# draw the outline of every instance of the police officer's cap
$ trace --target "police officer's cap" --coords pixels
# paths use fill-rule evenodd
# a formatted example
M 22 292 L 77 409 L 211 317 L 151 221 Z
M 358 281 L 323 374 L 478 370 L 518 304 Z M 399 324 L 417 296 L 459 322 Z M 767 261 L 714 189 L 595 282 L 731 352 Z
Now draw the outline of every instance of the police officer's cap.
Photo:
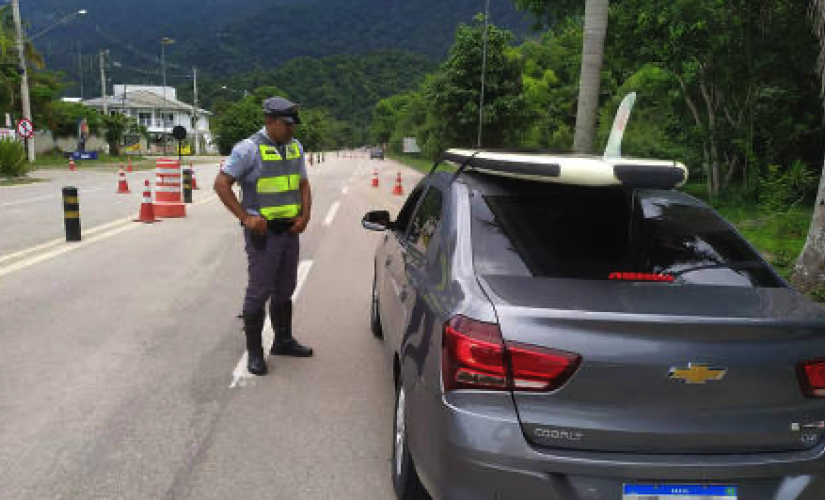
M 263 111 L 266 115 L 278 118 L 289 124 L 300 124 L 300 121 L 298 113 L 299 105 L 292 102 L 282 97 L 275 96 L 265 100 L 263 103 Z

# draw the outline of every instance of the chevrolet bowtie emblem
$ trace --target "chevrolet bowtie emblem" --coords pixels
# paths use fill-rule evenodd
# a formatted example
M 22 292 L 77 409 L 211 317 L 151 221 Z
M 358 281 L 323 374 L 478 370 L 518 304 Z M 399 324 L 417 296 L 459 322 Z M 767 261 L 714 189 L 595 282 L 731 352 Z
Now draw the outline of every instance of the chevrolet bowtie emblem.
M 669 378 L 680 380 L 688 384 L 704 384 L 709 381 L 720 381 L 726 374 L 728 370 L 720 368 L 712 368 L 705 364 L 699 364 L 689 363 L 688 368 L 682 368 L 672 367 L 669 373 Z

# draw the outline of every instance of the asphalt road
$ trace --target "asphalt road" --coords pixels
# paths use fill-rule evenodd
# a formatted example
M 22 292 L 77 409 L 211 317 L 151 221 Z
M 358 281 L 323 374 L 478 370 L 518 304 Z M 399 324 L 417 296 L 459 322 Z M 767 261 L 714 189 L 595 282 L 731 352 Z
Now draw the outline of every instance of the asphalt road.
M 117 183 L 110 172 L 50 173 L 50 182 L 14 188 L 0 188 L 0 499 L 216 499 L 241 498 L 304 499 L 393 499 L 389 476 L 393 395 L 391 373 L 380 342 L 369 332 L 368 311 L 373 249 L 382 235 L 360 229 L 360 217 L 369 209 L 385 208 L 396 214 L 404 198 L 390 195 L 396 173 L 403 172 L 406 193 L 421 176 L 390 161 L 341 158 L 332 153 L 323 164 L 309 167 L 315 202 L 312 221 L 301 241 L 302 282 L 296 296 L 295 336 L 317 350 L 311 359 L 269 358 L 271 375 L 258 378 L 245 373 L 240 311 L 247 273 L 240 229 L 209 188 L 218 166 L 198 166 L 200 187 L 186 217 L 151 225 L 130 222 L 138 213 L 144 173 L 129 176 L 133 195 L 113 195 Z M 80 244 L 63 243 L 59 191 L 67 179 L 80 188 L 83 227 L 91 230 Z M 375 167 L 379 168 L 381 187 L 374 189 L 369 184 Z

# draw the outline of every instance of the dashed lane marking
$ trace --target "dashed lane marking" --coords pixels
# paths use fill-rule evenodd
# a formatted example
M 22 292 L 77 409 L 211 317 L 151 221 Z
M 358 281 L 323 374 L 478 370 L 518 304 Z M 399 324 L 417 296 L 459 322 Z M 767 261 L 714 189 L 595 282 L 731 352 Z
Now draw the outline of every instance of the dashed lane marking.
M 332 222 L 340 206 L 340 202 L 336 201 L 331 207 L 326 217 L 323 222 L 323 226 L 329 226 Z
M 245 352 L 233 371 L 233 378 L 229 388 L 244 387 L 254 385 L 257 376 L 248 372 L 247 365 L 248 353 Z M 304 260 L 299 263 L 297 274 L 297 283 L 296 288 L 292 296 L 292 300 L 296 301 L 302 289 L 311 268 L 313 264 L 313 260 Z M 266 312 L 264 327 L 262 334 L 262 342 L 266 354 L 273 341 L 274 335 L 269 318 L 269 313 Z

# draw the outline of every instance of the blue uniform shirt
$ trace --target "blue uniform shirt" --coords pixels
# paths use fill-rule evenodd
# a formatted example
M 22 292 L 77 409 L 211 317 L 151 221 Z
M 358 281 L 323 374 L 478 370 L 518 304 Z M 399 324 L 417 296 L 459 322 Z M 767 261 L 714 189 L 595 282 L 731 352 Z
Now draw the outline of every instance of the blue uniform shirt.
M 234 178 L 240 184 L 242 197 L 242 205 L 250 215 L 260 215 L 256 186 L 262 171 L 262 162 L 256 145 L 249 139 L 245 139 L 234 146 L 230 156 L 222 168 L 222 172 Z M 298 143 L 301 153 L 300 178 L 304 180 L 308 179 L 304 154 L 302 145 Z M 265 128 L 260 131 L 269 139 Z M 274 141 L 270 141 L 273 146 L 279 147 Z

